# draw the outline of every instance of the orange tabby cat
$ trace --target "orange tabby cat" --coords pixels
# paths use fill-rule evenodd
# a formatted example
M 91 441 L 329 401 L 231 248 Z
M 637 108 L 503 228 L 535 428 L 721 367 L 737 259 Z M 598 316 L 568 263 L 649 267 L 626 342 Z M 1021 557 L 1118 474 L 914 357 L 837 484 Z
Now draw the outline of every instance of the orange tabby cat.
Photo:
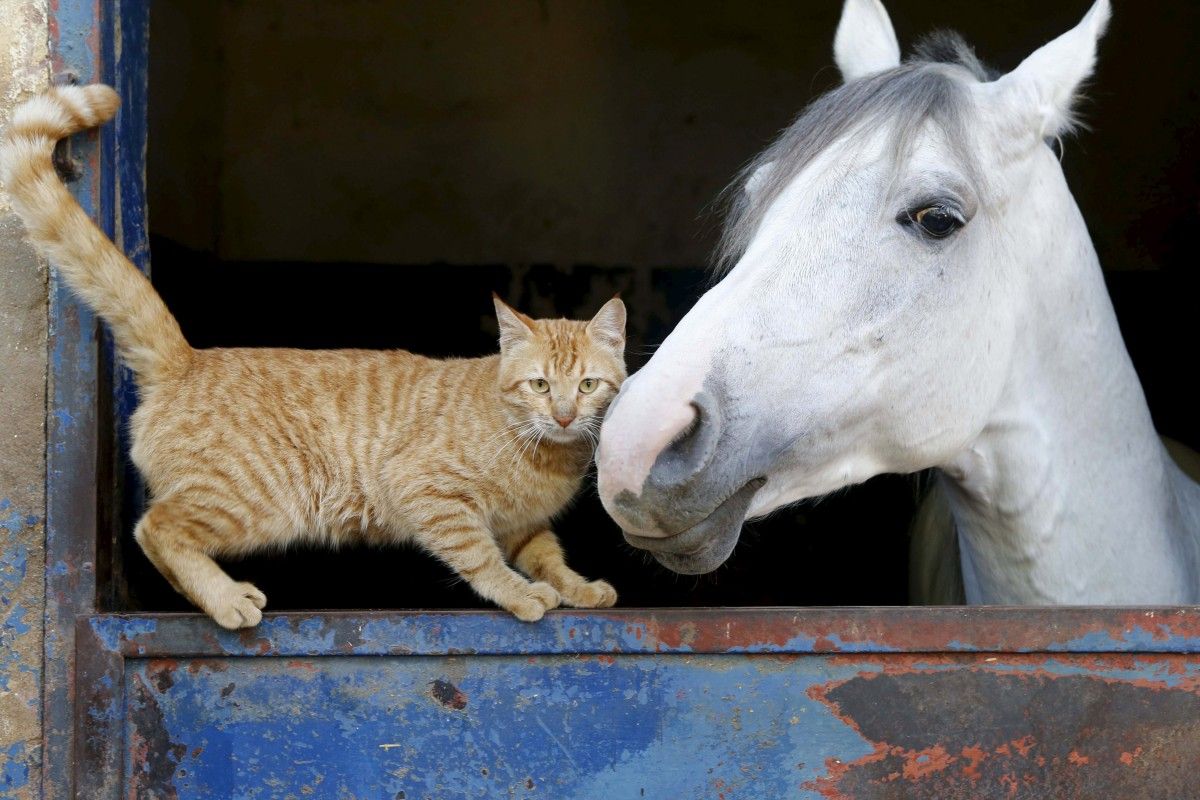
M 97 85 L 55 89 L 17 108 L 0 153 L 0 174 L 33 241 L 80 296 L 111 326 L 119 354 L 136 373 L 142 401 L 131 420 L 133 461 L 145 478 L 153 500 L 134 533 L 144 552 L 171 584 L 225 628 L 254 626 L 267 599 L 254 585 L 232 580 L 211 557 L 285 546 L 304 538 L 325 542 L 416 543 L 444 561 L 482 595 L 524 620 L 537 620 L 561 602 L 580 607 L 606 607 L 616 602 L 616 591 L 604 581 L 588 581 L 569 568 L 548 522 L 575 494 L 588 465 L 603 413 L 626 375 L 623 358 L 625 310 L 619 298 L 609 301 L 590 322 L 530 319 L 496 299 L 502 353 L 484 358 L 439 361 L 401 351 L 249 349 L 193 350 L 152 286 L 90 220 L 54 173 L 51 159 L 56 140 L 109 120 L 119 107 L 114 90 Z

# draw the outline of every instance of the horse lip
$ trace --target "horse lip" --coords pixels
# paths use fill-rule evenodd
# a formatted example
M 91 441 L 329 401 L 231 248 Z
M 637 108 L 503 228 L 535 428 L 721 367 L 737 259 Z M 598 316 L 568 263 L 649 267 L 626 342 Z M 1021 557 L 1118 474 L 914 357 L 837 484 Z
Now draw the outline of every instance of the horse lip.
M 664 538 L 640 536 L 624 532 L 625 539 L 631 545 L 651 552 L 659 562 L 671 570 L 684 574 L 700 574 L 712 571 L 727 559 L 737 542 L 746 513 L 755 495 L 766 482 L 766 477 L 759 477 L 748 482 L 720 504 L 705 518 L 683 531 Z

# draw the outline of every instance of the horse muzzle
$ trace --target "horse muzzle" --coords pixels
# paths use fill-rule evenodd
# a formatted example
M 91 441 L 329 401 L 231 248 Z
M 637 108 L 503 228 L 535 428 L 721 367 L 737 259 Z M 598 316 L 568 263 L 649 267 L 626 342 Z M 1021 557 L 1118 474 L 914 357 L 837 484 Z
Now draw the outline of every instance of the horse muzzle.
M 734 453 L 731 442 L 735 438 L 723 421 L 722 404 L 713 391 L 701 390 L 684 407 L 650 417 L 626 411 L 637 398 L 617 398 L 602 431 L 598 461 L 601 499 L 610 516 L 620 525 L 629 544 L 652 553 L 659 563 L 682 574 L 699 574 L 711 571 L 727 560 L 739 538 L 742 524 L 755 495 L 767 481 L 753 447 Z
M 708 516 L 685 530 L 667 537 L 648 537 L 624 532 L 625 541 L 634 546 L 649 551 L 660 564 L 677 573 L 691 575 L 703 574 L 713 571 L 728 559 L 737 543 L 747 511 L 755 495 L 766 482 L 766 478 L 754 478 L 718 506 Z

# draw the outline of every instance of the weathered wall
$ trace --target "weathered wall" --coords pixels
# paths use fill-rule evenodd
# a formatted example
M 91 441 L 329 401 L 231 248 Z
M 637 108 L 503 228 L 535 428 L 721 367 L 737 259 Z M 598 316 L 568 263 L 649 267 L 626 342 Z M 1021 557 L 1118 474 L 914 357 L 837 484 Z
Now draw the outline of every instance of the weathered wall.
M 22 228 L 4 195 L 0 191 L 0 798 L 33 798 L 38 795 L 41 742 L 40 692 L 42 657 L 44 562 L 45 411 L 47 311 L 47 271 L 25 242 Z M 14 104 L 48 80 L 48 34 L 46 0 L 0 0 L 0 122 L 6 122 Z

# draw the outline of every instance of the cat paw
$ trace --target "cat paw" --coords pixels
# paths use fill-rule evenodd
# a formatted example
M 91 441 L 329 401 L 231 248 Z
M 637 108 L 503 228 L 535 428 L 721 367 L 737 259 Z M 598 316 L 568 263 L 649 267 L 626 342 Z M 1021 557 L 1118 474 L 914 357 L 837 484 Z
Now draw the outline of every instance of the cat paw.
M 231 630 L 256 626 L 262 619 L 261 609 L 266 605 L 266 596 L 253 585 L 247 582 L 231 583 L 208 611 L 209 615 L 221 626 Z
M 580 608 L 603 608 L 612 607 L 617 602 L 617 591 L 608 583 L 601 580 L 587 582 L 582 582 L 565 587 L 562 591 L 562 599 L 565 604 Z
M 557 607 L 561 601 L 558 591 L 549 584 L 544 582 L 534 582 L 529 585 L 526 593 L 509 603 L 505 604 L 505 608 L 522 621 L 533 622 L 541 619 L 546 611 Z

